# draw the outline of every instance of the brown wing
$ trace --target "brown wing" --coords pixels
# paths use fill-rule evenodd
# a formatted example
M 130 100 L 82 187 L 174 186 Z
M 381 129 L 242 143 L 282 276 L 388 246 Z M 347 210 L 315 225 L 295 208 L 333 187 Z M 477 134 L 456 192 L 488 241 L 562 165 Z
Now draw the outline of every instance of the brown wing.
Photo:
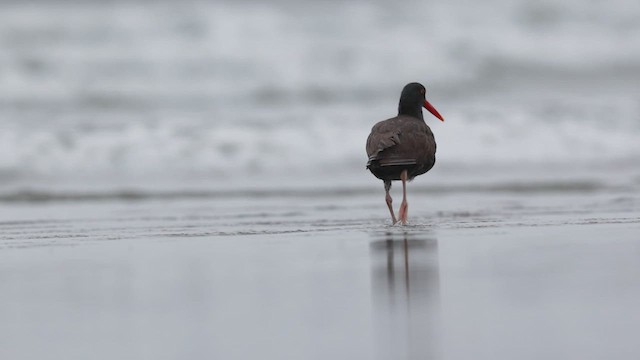
M 396 126 L 396 122 L 397 118 L 392 118 L 378 123 L 374 125 L 369 136 L 368 136 L 366 144 L 366 150 L 369 160 L 367 166 L 374 160 L 377 160 L 380 153 L 384 150 L 400 143 L 400 137 L 401 129 Z
M 433 135 L 427 125 L 421 120 L 412 117 L 401 116 L 377 123 L 372 129 L 372 131 L 367 140 L 366 150 L 369 157 L 367 167 L 369 167 L 373 161 L 377 161 L 380 166 L 403 165 L 414 165 L 433 161 L 431 160 L 435 155 L 435 143 Z

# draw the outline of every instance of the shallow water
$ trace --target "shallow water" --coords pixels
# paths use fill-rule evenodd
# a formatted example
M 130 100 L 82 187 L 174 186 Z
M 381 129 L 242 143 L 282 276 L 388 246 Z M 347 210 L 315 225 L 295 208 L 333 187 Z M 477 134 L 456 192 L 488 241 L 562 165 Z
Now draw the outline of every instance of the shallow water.
M 191 357 L 278 359 L 282 358 L 479 359 L 512 358 L 634 358 L 640 351 L 634 336 L 640 326 L 635 306 L 640 290 L 635 281 L 640 272 L 636 259 L 640 246 L 640 199 L 634 194 L 606 191 L 572 194 L 548 192 L 502 193 L 411 194 L 409 226 L 390 226 L 380 188 L 378 194 L 267 196 L 249 201 L 242 196 L 166 199 L 59 201 L 4 203 L 0 208 L 5 221 L 0 222 L 0 337 L 4 339 L 0 352 L 3 358 L 151 358 L 168 359 Z

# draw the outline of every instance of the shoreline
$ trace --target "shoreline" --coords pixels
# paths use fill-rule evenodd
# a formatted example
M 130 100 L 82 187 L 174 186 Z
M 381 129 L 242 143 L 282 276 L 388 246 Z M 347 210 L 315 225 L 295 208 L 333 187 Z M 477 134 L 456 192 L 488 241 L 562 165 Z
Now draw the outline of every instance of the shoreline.
M 409 192 L 409 226 L 390 226 L 381 188 L 378 192 L 310 194 L 293 196 L 159 198 L 134 201 L 115 200 L 0 202 L 0 338 L 6 339 L 0 358 L 137 358 L 174 359 L 188 356 L 202 358 L 323 359 L 334 358 L 409 359 L 539 359 L 566 359 L 567 352 L 584 359 L 623 358 L 640 354 L 635 336 L 640 327 L 635 304 L 640 296 L 638 255 L 640 227 L 640 196 L 623 189 L 588 192 L 545 191 L 531 192 L 459 192 L 449 193 Z

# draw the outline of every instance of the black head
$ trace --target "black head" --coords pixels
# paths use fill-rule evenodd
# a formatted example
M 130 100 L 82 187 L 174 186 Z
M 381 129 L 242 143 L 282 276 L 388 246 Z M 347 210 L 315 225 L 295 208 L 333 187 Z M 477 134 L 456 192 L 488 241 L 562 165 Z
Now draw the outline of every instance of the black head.
M 443 117 L 436 110 L 426 99 L 426 89 L 422 84 L 413 82 L 415 83 L 410 83 L 405 86 L 402 91 L 399 103 L 398 111 L 399 115 L 406 115 L 415 117 L 423 120 L 422 107 L 424 107 L 428 110 L 435 116 L 442 121 L 444 121 Z

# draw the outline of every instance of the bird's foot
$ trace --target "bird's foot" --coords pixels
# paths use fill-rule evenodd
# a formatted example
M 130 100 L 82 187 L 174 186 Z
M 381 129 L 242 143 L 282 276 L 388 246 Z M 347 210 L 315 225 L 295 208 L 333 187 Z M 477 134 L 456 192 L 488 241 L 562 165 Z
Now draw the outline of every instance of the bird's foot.
M 396 218 L 395 214 L 391 208 L 390 207 L 391 220 L 391 224 L 392 226 L 397 224 L 399 220 L 397 219 L 399 218 Z

